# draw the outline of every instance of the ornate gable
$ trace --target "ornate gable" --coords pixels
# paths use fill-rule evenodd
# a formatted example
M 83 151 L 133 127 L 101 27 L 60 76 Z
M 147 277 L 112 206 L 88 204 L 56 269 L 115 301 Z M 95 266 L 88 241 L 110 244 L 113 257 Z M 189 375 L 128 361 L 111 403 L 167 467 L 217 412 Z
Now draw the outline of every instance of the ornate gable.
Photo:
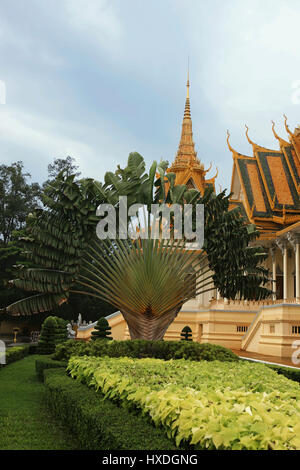
M 243 155 L 235 151 L 229 143 L 229 132 L 227 139 L 229 149 L 232 153 L 234 162 L 231 187 L 232 197 L 229 204 L 231 208 L 242 205 L 249 221 L 255 223 L 260 230 L 263 237 L 272 238 L 276 231 L 300 220 L 300 153 L 297 148 L 298 139 L 300 151 L 300 128 L 298 133 L 296 128 L 294 134 L 287 129 L 290 133 L 290 143 L 276 135 L 273 122 L 272 131 L 279 142 L 280 150 L 270 150 L 255 143 L 249 138 L 247 125 L 246 136 L 252 147 L 253 157 Z

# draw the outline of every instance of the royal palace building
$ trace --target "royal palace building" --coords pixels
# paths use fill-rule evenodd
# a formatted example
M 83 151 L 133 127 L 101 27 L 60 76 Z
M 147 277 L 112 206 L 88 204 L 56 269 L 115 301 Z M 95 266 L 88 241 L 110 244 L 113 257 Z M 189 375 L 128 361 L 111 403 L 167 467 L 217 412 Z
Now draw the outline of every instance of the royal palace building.
M 269 288 L 273 291 L 272 298 L 264 301 L 252 301 L 230 300 L 221 298 L 216 290 L 199 296 L 187 302 L 165 334 L 165 340 L 178 340 L 183 326 L 191 327 L 194 341 L 216 343 L 240 352 L 240 355 L 249 353 L 280 358 L 291 358 L 298 339 L 300 344 L 300 133 L 299 127 L 292 132 L 289 128 L 285 116 L 285 126 L 287 133 L 287 141 L 278 136 L 273 122 L 272 129 L 279 150 L 271 150 L 252 142 L 246 125 L 246 137 L 252 149 L 251 156 L 241 154 L 231 146 L 228 132 L 227 139 L 228 147 L 232 155 L 232 172 L 230 208 L 239 207 L 249 222 L 256 225 L 260 233 L 259 239 L 255 242 L 265 247 L 269 257 L 265 262 L 271 273 Z M 215 187 L 217 173 L 212 177 L 208 177 L 211 167 L 205 169 L 204 164 L 198 159 L 193 138 L 189 91 L 190 84 L 188 78 L 186 99 L 179 147 L 174 161 L 167 170 L 176 174 L 176 183 L 196 188 L 202 193 L 207 186 Z M 112 334 L 115 339 L 129 338 L 128 329 L 122 315 L 117 312 L 107 317 L 112 328 Z M 94 325 L 80 327 L 77 334 L 79 338 L 89 339 Z

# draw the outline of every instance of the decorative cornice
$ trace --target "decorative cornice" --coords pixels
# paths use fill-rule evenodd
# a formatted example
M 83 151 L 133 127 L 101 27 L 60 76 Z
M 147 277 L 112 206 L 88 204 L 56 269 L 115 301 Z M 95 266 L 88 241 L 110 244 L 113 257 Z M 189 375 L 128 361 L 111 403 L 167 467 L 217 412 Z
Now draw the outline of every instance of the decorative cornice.
M 284 252 L 287 247 L 287 239 L 285 238 L 279 238 L 281 239 L 276 239 L 275 242 L 280 249 L 282 253 L 283 255 L 284 253 Z
M 290 242 L 293 247 L 293 248 L 296 253 L 296 247 L 300 242 L 300 235 L 299 233 L 287 232 L 286 236 L 288 241 Z

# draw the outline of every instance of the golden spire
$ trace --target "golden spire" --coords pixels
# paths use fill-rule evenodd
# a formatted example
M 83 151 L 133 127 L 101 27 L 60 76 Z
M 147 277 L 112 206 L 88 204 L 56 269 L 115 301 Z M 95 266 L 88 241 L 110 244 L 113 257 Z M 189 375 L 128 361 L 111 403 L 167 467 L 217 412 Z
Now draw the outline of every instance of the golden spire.
M 178 150 L 175 161 L 188 162 L 193 162 L 199 164 L 199 162 L 197 158 L 197 154 L 195 150 L 195 146 L 193 141 L 192 124 L 190 108 L 189 89 L 190 85 L 189 78 L 189 65 L 188 63 L 187 82 L 187 92 L 184 113 L 182 127 L 181 137 Z
M 176 184 L 180 184 L 195 188 L 202 194 L 207 186 L 212 186 L 215 191 L 215 183 L 214 178 L 207 180 L 205 178 L 206 173 L 211 169 L 205 170 L 204 168 L 204 164 L 199 161 L 193 140 L 192 123 L 190 108 L 190 104 L 189 89 L 190 85 L 189 76 L 189 58 L 188 60 L 187 78 L 186 87 L 187 87 L 184 113 L 180 140 L 175 160 L 171 166 L 167 170 L 167 172 L 175 173 L 176 177 Z
M 188 60 L 188 64 L 187 79 L 187 83 L 186 87 L 187 87 L 186 101 L 185 105 L 184 118 L 189 119 L 191 119 L 190 107 L 189 92 L 190 83 L 189 82 L 189 58 Z
M 186 98 L 189 98 L 189 85 L 190 87 L 189 82 L 189 56 L 188 58 L 188 63 L 187 78 L 187 94 Z

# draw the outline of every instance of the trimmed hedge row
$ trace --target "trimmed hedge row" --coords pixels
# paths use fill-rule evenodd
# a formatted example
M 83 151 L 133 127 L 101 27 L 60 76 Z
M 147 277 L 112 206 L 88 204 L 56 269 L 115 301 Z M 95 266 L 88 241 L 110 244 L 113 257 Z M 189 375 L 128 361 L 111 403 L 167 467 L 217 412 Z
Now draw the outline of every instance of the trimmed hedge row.
M 296 369 L 278 365 L 279 366 L 272 364 L 264 363 L 267 367 L 272 369 L 279 374 L 283 375 L 287 378 L 296 382 L 300 383 L 300 368 Z M 255 361 L 251 361 L 251 359 L 248 359 L 244 358 L 241 360 L 253 363 L 255 363 Z
M 102 400 L 100 394 L 67 376 L 63 369 L 49 369 L 44 371 L 46 394 L 46 402 L 50 411 L 76 434 L 82 448 L 88 450 L 173 450 L 178 449 L 167 437 L 162 430 L 153 426 L 146 417 L 136 415 L 124 408 L 121 408 L 107 400 Z
M 102 339 L 88 342 L 69 340 L 56 346 L 56 350 L 52 357 L 56 360 L 68 361 L 71 356 L 84 356 L 82 355 L 101 357 L 99 356 L 120 357 L 145 358 L 147 357 L 166 360 L 177 359 L 187 359 L 197 361 L 203 360 L 210 361 L 218 360 L 221 361 L 238 361 L 239 359 L 232 351 L 224 347 L 207 343 L 200 344 L 196 342 L 178 341 L 153 341 L 139 340 L 109 341 Z
M 7 348 L 5 352 L 6 364 L 0 364 L 0 367 L 3 366 L 10 364 L 25 357 L 30 354 L 35 354 L 36 352 L 36 345 L 25 345 L 23 346 L 19 346 L 11 347 Z
M 35 369 L 39 380 L 42 381 L 44 380 L 44 371 L 47 369 L 51 369 L 56 368 L 54 369 L 60 368 L 64 368 L 64 370 L 67 366 L 67 362 L 53 360 L 51 356 L 47 356 L 40 358 L 36 359 L 35 364 Z
M 296 382 L 300 383 L 300 369 L 294 369 L 282 366 L 280 366 L 265 364 L 269 367 L 274 370 L 279 374 L 283 375 L 287 378 Z

